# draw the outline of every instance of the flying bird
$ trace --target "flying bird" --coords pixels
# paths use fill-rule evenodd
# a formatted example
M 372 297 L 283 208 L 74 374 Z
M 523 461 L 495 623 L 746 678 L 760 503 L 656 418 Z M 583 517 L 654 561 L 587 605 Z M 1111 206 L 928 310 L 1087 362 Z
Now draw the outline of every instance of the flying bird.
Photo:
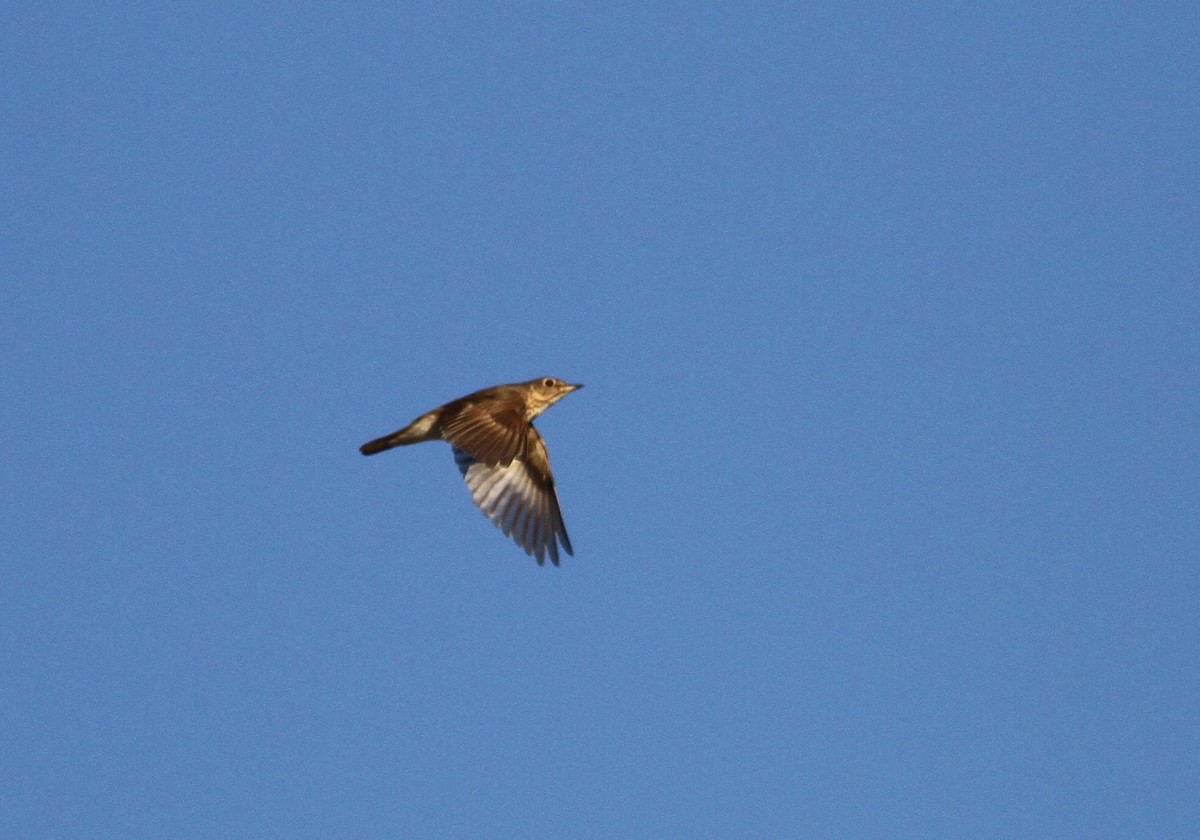
M 477 505 L 488 518 L 542 566 L 547 555 L 556 567 L 559 563 L 559 543 L 568 555 L 574 555 L 562 516 L 545 442 L 531 421 L 564 396 L 584 386 L 549 377 L 486 388 L 450 402 L 423 415 L 396 432 L 361 445 L 362 455 L 372 455 L 395 447 L 443 439 L 451 444 L 456 462 Z

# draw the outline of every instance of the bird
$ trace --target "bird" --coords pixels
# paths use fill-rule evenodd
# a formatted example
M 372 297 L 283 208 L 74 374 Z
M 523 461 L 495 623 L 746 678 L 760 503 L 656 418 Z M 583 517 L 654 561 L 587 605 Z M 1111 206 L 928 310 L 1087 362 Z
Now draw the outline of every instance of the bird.
M 543 377 L 525 382 L 493 386 L 465 395 L 424 414 L 402 429 L 363 444 L 359 450 L 366 457 L 400 446 L 441 439 L 451 444 L 454 459 L 473 497 L 474 503 L 496 526 L 542 566 L 547 555 L 556 567 L 560 563 L 559 546 L 573 557 L 573 551 L 563 519 L 545 442 L 531 421 L 565 396 L 584 387 L 551 377 Z

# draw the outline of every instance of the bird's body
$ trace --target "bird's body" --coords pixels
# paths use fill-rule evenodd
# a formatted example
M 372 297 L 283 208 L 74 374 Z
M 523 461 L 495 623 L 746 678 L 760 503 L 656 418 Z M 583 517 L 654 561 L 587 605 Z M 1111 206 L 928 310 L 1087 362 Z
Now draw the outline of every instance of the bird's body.
M 573 553 L 562 517 L 546 446 L 531 421 L 565 395 L 582 387 L 548 377 L 521 383 L 491 387 L 469 394 L 428 412 L 400 430 L 362 445 L 359 451 L 368 456 L 398 446 L 436 440 L 448 441 L 477 506 L 506 534 L 542 565 L 547 554 L 555 565 L 559 564 L 558 544 L 569 554 Z

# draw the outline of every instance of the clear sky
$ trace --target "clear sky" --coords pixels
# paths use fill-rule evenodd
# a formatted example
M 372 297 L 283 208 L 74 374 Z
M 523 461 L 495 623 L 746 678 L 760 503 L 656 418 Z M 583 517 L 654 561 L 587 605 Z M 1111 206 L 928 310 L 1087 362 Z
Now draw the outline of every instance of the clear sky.
M 840 3 L 392 4 L 32 4 L 7 9 L 0 33 L 0 355 L 3 514 L 0 528 L 0 836 L 18 838 L 1195 838 L 1200 832 L 1200 8 L 1193 3 L 1008 2 L 976 4 Z M 576 555 L 540 569 L 473 507 L 447 445 L 427 444 L 363 459 L 357 446 L 475 388 L 549 375 L 587 384 L 541 417 Z

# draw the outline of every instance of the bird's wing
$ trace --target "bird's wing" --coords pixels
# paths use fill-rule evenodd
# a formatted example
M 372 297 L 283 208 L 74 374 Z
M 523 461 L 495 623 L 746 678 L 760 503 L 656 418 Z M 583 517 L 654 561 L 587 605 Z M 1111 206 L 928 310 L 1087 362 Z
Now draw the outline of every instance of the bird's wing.
M 468 403 L 452 413 L 448 419 L 443 420 L 442 437 L 457 449 L 469 454 L 478 462 L 491 466 L 510 464 L 514 459 L 524 455 L 527 447 L 527 437 L 532 428 L 517 406 L 507 406 L 499 407 Z
M 559 542 L 568 555 L 573 553 L 562 516 L 545 446 L 540 435 L 531 427 L 530 444 L 526 458 L 515 458 L 506 465 L 487 465 L 455 445 L 453 449 L 456 462 L 464 477 L 476 504 L 492 522 L 542 565 L 547 554 L 555 565 L 559 564 Z

